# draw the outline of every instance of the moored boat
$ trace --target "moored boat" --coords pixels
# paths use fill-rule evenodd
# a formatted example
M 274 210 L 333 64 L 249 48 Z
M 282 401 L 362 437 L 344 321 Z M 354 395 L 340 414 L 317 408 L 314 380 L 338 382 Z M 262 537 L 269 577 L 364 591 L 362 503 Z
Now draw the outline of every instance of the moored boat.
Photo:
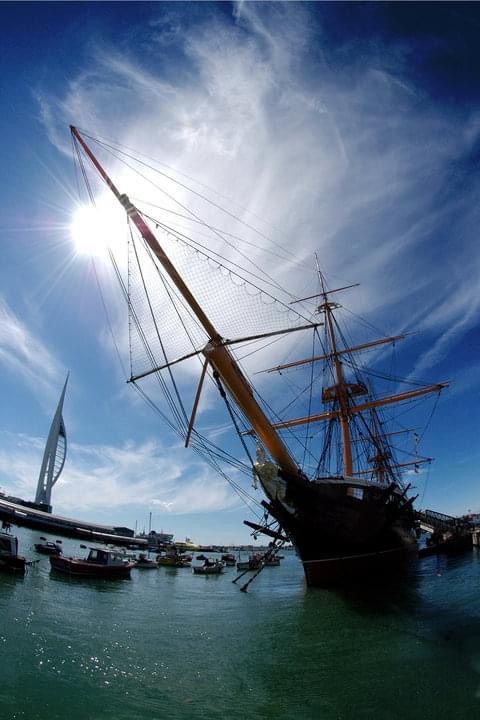
M 224 570 L 224 563 L 220 560 L 211 560 L 207 559 L 202 566 L 193 566 L 193 574 L 211 575 L 215 575 L 222 574 Z
M 464 552 L 468 549 L 472 548 L 472 538 L 471 533 L 461 533 L 436 531 L 428 538 L 425 546 L 419 549 L 419 557 L 423 558 L 428 556 L 441 554 L 450 555 L 458 554 Z
M 182 568 L 190 567 L 192 558 L 191 555 L 186 555 L 177 551 L 176 547 L 174 545 L 165 552 L 160 553 L 156 558 L 156 561 L 159 566 Z
M 141 569 L 158 569 L 158 563 L 154 560 L 150 559 L 145 553 L 141 553 L 138 558 L 134 562 L 134 567 Z
M 14 573 L 22 574 L 25 572 L 26 564 L 26 558 L 18 554 L 18 539 L 13 535 L 8 532 L 0 531 L 0 571 Z
M 44 540 L 46 539 L 41 537 L 42 542 L 34 544 L 34 548 L 38 553 L 46 555 L 62 555 L 61 541 L 53 542 Z
M 49 557 L 51 568 L 55 571 L 72 576 L 95 578 L 103 578 L 110 579 L 130 577 L 130 571 L 134 564 L 133 562 L 125 559 L 124 555 L 113 551 L 95 548 L 90 548 L 89 553 L 86 559 L 58 556 L 53 555 Z
M 280 559 L 277 557 L 270 557 L 264 559 L 264 563 L 265 567 L 273 567 L 280 566 Z
M 243 561 L 239 560 L 236 564 L 237 570 L 244 571 L 253 571 L 261 569 L 264 565 L 264 561 L 262 555 L 259 553 L 251 553 L 247 560 Z

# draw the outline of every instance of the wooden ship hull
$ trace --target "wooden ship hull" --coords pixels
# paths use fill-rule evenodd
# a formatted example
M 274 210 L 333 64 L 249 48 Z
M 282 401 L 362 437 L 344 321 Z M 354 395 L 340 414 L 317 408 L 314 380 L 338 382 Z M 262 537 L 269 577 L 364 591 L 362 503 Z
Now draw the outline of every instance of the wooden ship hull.
M 265 481 L 264 490 L 270 498 L 268 510 L 295 546 L 304 567 L 306 581 L 309 586 L 320 586 L 338 584 L 360 579 L 366 574 L 382 574 L 389 569 L 395 570 L 417 554 L 416 520 L 411 500 L 406 499 L 405 493 L 395 486 L 388 487 L 338 478 L 314 482 L 305 480 L 303 484 L 293 483 L 280 479 L 276 486 L 272 479 L 272 463 L 265 463 L 263 469 L 270 472 L 270 481 Z M 258 476 L 262 482 L 262 467 L 257 465 Z

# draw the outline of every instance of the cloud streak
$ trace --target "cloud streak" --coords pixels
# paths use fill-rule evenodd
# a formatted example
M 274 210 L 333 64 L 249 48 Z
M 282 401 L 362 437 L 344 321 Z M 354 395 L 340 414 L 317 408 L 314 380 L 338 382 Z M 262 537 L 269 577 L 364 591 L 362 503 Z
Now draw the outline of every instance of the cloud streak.
M 425 245 L 435 237 L 441 249 L 450 241 L 440 231 L 447 217 L 444 208 L 434 212 L 431 206 L 442 189 L 441 181 L 472 144 L 476 125 L 471 115 L 440 114 L 425 89 L 403 76 L 401 46 L 385 48 L 388 60 L 382 65 L 380 51 L 358 62 L 351 54 L 342 68 L 325 61 L 330 48 L 312 57 L 313 41 L 319 42 L 308 8 L 285 5 L 265 8 L 243 3 L 230 21 L 219 15 L 197 24 L 183 38 L 183 71 L 173 85 L 170 66 L 163 75 L 135 57 L 97 48 L 92 66 L 71 80 L 64 98 L 42 96 L 44 118 L 53 141 L 58 135 L 58 124 L 72 121 L 110 138 L 126 127 L 120 139 L 191 175 L 242 200 L 249 217 L 264 218 L 259 228 L 277 236 L 276 242 L 286 248 L 296 243 L 296 262 L 267 263 L 265 267 L 298 290 L 305 281 L 305 267 L 316 249 L 329 276 L 360 281 L 371 288 L 369 305 L 379 313 L 388 288 L 388 306 L 394 303 L 400 325 L 411 311 L 401 310 L 400 295 L 412 294 L 418 304 L 434 296 L 447 307 L 441 296 L 442 271 L 433 267 Z M 471 269 L 464 260 L 474 258 L 472 225 L 464 217 L 461 259 L 451 259 L 453 273 L 463 271 L 462 286 L 458 287 L 457 319 L 468 303 L 479 262 Z M 145 30 L 144 46 L 155 52 L 159 39 Z M 452 195 L 447 220 L 453 217 L 461 199 Z M 444 330 L 440 314 L 434 314 L 437 332 Z M 122 123 L 117 117 L 122 107 Z M 264 258 L 259 249 L 254 255 Z
M 66 127 L 71 122 L 99 136 L 111 138 L 160 161 L 188 185 L 205 192 L 263 235 L 256 234 L 247 226 L 209 210 L 207 220 L 216 227 L 225 227 L 236 237 L 230 246 L 213 237 L 214 247 L 230 259 L 239 258 L 232 245 L 257 265 L 300 298 L 317 292 L 318 282 L 312 265 L 315 251 L 331 287 L 362 282 L 356 309 L 389 335 L 412 329 L 423 331 L 424 343 L 412 339 L 409 360 L 416 373 L 443 380 L 455 365 L 452 351 L 465 343 L 470 329 L 479 323 L 478 284 L 480 261 L 478 250 L 478 180 L 471 168 L 480 133 L 480 118 L 473 104 L 447 105 L 432 92 L 425 71 L 410 68 L 418 55 L 427 60 L 435 43 L 382 37 L 381 30 L 367 39 L 341 35 L 334 42 L 327 12 L 315 12 L 315 4 L 281 3 L 240 3 L 231 17 L 210 7 L 188 24 L 178 8 L 167 15 L 159 4 L 158 20 L 136 30 L 142 54 L 99 45 L 91 49 L 91 61 L 71 77 L 62 95 L 47 88 L 38 88 L 46 130 L 58 150 L 65 151 Z M 178 498 L 170 487 L 171 472 L 163 493 L 157 493 L 149 480 L 137 481 L 139 494 L 165 508 L 178 508 Z M 199 497 L 205 495 L 207 507 L 215 506 L 207 491 L 190 484 L 184 496 L 201 508 Z M 119 497 L 132 498 L 116 478 L 114 467 L 107 465 L 112 491 Z M 126 171 L 114 163 L 114 177 L 126 178 Z M 476 367 L 469 382 L 478 385 L 480 376 Z M 201 409 L 211 409 L 208 394 Z
M 179 453 L 176 448 L 166 448 L 151 440 L 141 443 L 126 443 L 120 447 L 109 445 L 81 445 L 77 443 L 70 444 L 66 466 L 51 495 L 56 513 L 70 515 L 75 512 L 87 515 L 93 511 L 114 513 L 119 510 L 128 510 L 132 508 L 155 509 L 173 515 L 180 515 L 188 513 L 204 513 L 240 507 L 239 499 L 225 482 L 212 476 L 202 465 L 189 464 L 190 459 L 187 453 Z M 26 436 L 16 436 L 9 434 L 4 437 L 3 448 L 0 452 L 0 481 L 7 493 L 26 498 L 34 498 L 42 456 L 44 441 Z
M 37 394 L 51 401 L 52 397 L 58 393 L 59 378 L 66 373 L 56 358 L 27 325 L 24 321 L 20 319 L 10 307 L 4 298 L 0 295 L 0 363 L 11 377 L 20 377 L 23 383 Z

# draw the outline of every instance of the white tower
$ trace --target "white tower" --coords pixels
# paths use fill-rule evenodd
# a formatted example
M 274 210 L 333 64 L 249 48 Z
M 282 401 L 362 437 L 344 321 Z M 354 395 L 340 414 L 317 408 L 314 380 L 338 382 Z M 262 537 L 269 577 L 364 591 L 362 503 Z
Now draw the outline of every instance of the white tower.
M 62 415 L 63 405 L 69 375 L 68 373 L 66 379 L 50 429 L 45 449 L 36 492 L 35 503 L 48 506 L 49 512 L 51 509 L 51 492 L 53 487 L 60 475 L 65 462 L 67 447 L 66 431 Z

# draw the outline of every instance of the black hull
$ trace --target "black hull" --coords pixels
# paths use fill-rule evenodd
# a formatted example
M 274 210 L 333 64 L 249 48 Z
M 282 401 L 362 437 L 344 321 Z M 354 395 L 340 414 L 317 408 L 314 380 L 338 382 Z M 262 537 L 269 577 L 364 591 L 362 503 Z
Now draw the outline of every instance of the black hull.
M 320 587 L 343 586 L 353 583 L 376 582 L 384 580 L 387 576 L 401 573 L 408 569 L 412 561 L 417 558 L 416 546 L 404 546 L 395 548 L 374 552 L 304 561 L 303 564 L 306 581 L 309 587 Z
M 271 513 L 294 544 L 303 564 L 307 584 L 312 587 L 323 587 L 370 581 L 391 572 L 399 572 L 417 555 L 416 532 L 416 522 L 411 502 L 395 487 L 363 486 L 341 482 L 311 482 L 305 481 L 305 485 L 291 484 L 282 500 L 277 497 L 267 504 Z M 356 497 L 352 490 L 358 491 Z
M 0 557 L 0 572 L 10 573 L 17 574 L 24 574 L 26 567 L 26 562 L 24 557 L 20 556 L 13 556 L 9 557 Z

